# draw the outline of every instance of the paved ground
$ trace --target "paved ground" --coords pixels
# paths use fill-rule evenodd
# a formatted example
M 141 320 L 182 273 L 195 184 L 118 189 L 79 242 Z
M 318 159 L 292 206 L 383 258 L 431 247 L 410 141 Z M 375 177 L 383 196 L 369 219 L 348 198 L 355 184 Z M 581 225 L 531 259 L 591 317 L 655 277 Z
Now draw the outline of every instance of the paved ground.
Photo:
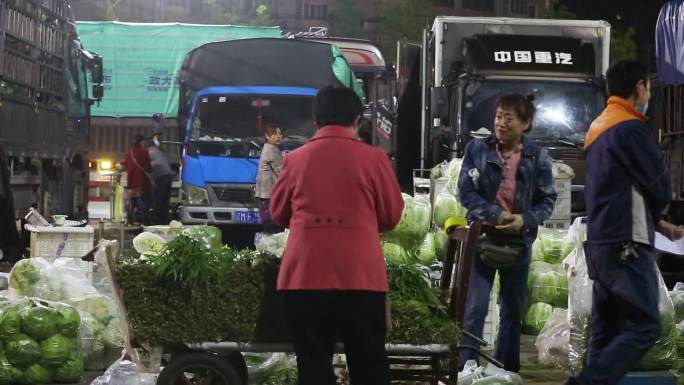
M 537 350 L 534 344 L 536 336 L 529 336 L 523 335 L 521 341 L 521 365 L 522 363 L 521 375 L 525 385 L 557 385 L 562 384 L 566 380 L 568 375 L 566 371 L 557 368 L 539 364 L 537 357 Z

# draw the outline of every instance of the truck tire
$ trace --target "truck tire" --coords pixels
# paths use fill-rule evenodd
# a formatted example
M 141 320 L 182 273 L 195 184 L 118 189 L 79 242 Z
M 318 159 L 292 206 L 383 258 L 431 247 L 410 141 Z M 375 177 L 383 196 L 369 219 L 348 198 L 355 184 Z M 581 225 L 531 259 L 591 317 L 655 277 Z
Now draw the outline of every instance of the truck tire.
M 168 365 L 164 367 L 157 380 L 157 385 L 186 385 L 190 384 L 195 385 L 201 384 L 212 385 L 244 385 L 245 383 L 234 367 L 232 362 L 220 356 L 211 353 L 195 352 L 190 353 L 184 353 L 171 359 Z

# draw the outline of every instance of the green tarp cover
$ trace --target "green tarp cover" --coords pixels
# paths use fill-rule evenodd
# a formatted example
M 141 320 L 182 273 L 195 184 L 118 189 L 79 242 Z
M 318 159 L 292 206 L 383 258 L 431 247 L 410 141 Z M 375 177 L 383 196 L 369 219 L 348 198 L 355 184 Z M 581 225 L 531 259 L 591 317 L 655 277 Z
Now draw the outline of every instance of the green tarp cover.
M 150 117 L 157 112 L 162 112 L 168 118 L 176 117 L 178 109 L 178 82 L 181 65 L 187 53 L 193 49 L 208 42 L 261 37 L 281 37 L 280 27 L 224 26 L 180 24 L 157 24 L 106 22 L 77 22 L 77 26 L 84 49 L 102 55 L 104 62 L 105 96 L 101 103 L 92 107 L 92 115 L 103 117 Z

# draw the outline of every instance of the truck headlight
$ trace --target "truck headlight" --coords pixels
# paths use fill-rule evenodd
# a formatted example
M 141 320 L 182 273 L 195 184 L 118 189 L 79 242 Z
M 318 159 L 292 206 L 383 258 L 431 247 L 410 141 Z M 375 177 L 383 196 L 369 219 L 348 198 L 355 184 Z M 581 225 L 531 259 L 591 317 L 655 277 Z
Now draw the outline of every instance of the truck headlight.
M 208 194 L 207 189 L 188 184 L 184 184 L 183 187 L 188 205 L 208 205 L 209 203 Z

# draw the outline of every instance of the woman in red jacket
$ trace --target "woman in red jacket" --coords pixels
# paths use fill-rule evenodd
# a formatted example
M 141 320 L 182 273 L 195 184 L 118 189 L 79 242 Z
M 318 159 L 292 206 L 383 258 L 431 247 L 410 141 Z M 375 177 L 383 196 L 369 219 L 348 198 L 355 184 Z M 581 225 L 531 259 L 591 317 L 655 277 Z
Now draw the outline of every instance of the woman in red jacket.
M 332 365 L 334 343 L 338 337 L 344 344 L 352 383 L 356 385 L 389 385 L 388 365 L 384 344 L 386 330 L 385 301 L 388 284 L 379 233 L 393 229 L 401 217 L 403 202 L 396 177 L 385 153 L 358 140 L 358 130 L 362 112 L 361 100 L 350 89 L 339 87 L 327 87 L 320 90 L 315 100 L 315 121 L 319 129 L 308 143 L 285 157 L 279 178 L 272 193 L 270 207 L 272 221 L 291 229 L 282 260 L 278 280 L 278 289 L 284 293 L 284 310 L 297 354 L 300 385 L 335 385 L 336 381 Z
M 124 164 L 127 174 L 127 185 L 126 187 L 129 199 L 127 214 L 128 223 L 135 224 L 140 217 L 140 212 L 144 213 L 147 209 L 146 199 L 148 199 L 151 192 L 150 174 L 151 168 L 151 164 L 148 152 L 143 146 L 144 137 L 141 135 L 135 135 L 132 148 L 127 154 L 124 160 Z

